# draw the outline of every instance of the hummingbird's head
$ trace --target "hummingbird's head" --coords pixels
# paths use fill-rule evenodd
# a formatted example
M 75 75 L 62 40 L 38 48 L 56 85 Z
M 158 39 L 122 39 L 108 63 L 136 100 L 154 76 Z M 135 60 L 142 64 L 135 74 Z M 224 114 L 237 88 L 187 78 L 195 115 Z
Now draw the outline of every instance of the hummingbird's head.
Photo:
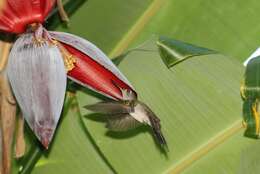
M 133 90 L 127 89 L 121 89 L 122 95 L 123 96 L 123 100 L 129 101 L 133 101 L 137 100 L 137 95 Z

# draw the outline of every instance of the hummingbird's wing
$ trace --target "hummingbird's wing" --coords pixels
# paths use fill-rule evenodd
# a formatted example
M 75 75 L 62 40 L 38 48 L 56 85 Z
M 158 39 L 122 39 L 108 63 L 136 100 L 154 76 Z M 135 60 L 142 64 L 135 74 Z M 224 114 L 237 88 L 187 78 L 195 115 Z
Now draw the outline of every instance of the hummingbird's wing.
M 128 113 L 132 112 L 133 108 L 129 105 L 127 105 L 122 102 L 114 101 L 110 101 L 112 102 L 99 102 L 95 104 L 91 105 L 84 106 L 84 108 L 85 108 L 92 111 L 100 113 L 111 114 L 115 114 Z
M 130 129 L 133 129 L 141 125 L 141 123 L 133 118 L 131 115 L 127 114 L 117 114 L 115 115 L 111 115 L 108 117 L 108 121 L 106 127 L 109 129 L 113 131 L 126 131 Z

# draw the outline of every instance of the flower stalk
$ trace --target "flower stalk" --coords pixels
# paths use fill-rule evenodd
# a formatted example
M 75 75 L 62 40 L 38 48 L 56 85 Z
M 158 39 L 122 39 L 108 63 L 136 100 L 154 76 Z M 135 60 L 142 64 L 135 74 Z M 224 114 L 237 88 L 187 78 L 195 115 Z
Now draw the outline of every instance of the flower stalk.
M 1 94 L 0 103 L 1 110 L 0 114 L 1 118 L 1 123 L 2 143 L 2 170 L 3 174 L 9 174 L 11 170 L 11 159 L 12 145 L 14 133 L 16 116 L 16 103 L 14 98 L 12 94 L 10 86 L 5 72 L 1 72 L 0 77 L 0 90 Z
M 26 147 L 26 145 L 24 137 L 24 119 L 22 115 L 21 116 L 21 112 L 18 116 L 17 125 L 15 145 L 15 158 L 18 158 L 16 159 L 23 157 L 25 153 Z

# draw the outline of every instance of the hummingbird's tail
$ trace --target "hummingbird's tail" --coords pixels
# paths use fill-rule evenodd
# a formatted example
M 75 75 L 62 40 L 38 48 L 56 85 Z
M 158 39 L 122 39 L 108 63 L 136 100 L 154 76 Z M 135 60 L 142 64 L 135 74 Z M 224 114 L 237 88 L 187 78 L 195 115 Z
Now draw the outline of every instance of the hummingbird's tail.
M 153 133 L 155 137 L 160 144 L 164 146 L 166 145 L 167 147 L 167 143 L 163 135 L 161 130 L 160 119 L 157 117 L 149 117 L 151 124 L 151 128 L 152 126 Z

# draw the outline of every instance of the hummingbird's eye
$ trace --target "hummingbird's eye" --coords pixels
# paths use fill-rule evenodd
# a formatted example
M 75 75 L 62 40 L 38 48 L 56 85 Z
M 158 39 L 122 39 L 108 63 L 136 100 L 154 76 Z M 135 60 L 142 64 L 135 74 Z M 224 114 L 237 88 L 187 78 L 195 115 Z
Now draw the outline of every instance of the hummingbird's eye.
M 125 100 L 124 103 L 126 105 L 130 105 L 132 103 L 128 100 Z

